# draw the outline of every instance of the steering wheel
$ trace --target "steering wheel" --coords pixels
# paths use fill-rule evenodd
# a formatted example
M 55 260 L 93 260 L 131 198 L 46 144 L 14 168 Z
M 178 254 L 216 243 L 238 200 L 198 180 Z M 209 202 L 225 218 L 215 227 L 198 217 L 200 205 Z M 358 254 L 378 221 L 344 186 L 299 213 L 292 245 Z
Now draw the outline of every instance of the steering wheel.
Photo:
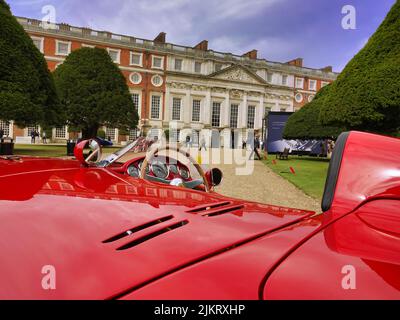
M 204 171 L 201 166 L 197 163 L 189 153 L 177 147 L 172 146 L 168 145 L 164 147 L 159 147 L 148 153 L 142 163 L 140 173 L 140 177 L 144 179 L 149 180 L 167 183 L 171 183 L 169 181 L 155 177 L 150 176 L 146 174 L 146 169 L 149 163 L 157 153 L 161 151 L 168 150 L 173 150 L 185 156 L 191 162 L 198 172 L 203 179 L 194 180 L 189 182 L 182 182 L 183 186 L 189 188 L 194 188 L 204 183 L 205 191 L 210 193 L 211 189 Z

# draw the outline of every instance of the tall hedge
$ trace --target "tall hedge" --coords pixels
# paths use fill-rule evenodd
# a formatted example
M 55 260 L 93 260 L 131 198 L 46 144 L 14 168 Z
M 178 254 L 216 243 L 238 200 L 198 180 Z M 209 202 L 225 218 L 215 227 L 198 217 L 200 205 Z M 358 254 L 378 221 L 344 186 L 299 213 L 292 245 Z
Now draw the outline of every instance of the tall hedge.
M 346 130 L 342 127 L 338 127 L 331 125 L 321 125 L 319 121 L 320 110 L 324 102 L 326 96 L 332 85 L 328 85 L 320 90 L 312 101 L 295 113 L 289 117 L 284 130 L 283 137 L 287 139 L 320 139 L 331 138 L 336 139 L 340 133 Z
M 320 120 L 322 124 L 340 124 L 350 129 L 357 129 L 387 133 L 396 132 L 400 126 L 400 1 L 396 1 L 385 19 L 362 50 L 350 61 L 334 83 L 327 94 L 321 107 Z
M 125 78 L 116 64 L 114 64 L 106 50 L 98 48 L 83 48 L 72 52 L 66 59 L 63 64 L 58 67 L 54 73 L 54 77 L 61 104 L 62 104 L 66 112 L 66 117 L 69 125 L 82 130 L 83 137 L 87 138 L 96 137 L 99 128 L 103 125 L 110 127 L 124 129 L 135 128 L 138 122 L 138 114 L 134 106 Z
M 59 105 L 54 83 L 46 62 L 42 53 L 37 49 L 29 36 L 13 16 L 8 5 L 2 0 L 0 0 L 0 120 L 15 120 L 17 125 L 24 126 L 35 124 L 50 125 L 55 125 L 61 123 L 63 119 Z

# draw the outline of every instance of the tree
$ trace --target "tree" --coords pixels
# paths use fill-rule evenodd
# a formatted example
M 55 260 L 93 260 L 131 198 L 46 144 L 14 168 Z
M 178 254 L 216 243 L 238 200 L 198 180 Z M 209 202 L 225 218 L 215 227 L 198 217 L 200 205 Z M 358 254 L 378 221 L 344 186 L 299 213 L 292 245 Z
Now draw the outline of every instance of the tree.
M 57 90 L 61 103 L 65 108 L 68 124 L 80 129 L 84 138 L 90 138 L 95 137 L 99 129 L 102 125 L 124 129 L 135 128 L 138 121 L 138 115 L 133 103 L 125 78 L 119 69 L 112 61 L 106 50 L 98 48 L 82 48 L 71 53 L 66 59 L 63 64 L 58 67 L 54 73 Z
M 362 50 L 350 61 L 334 83 L 327 94 L 321 107 L 320 122 L 326 125 L 339 124 L 347 128 L 386 133 L 394 133 L 399 130 L 400 124 L 400 8 L 400 0 L 396 2 L 383 22 Z
M 323 125 L 319 122 L 320 110 L 323 104 L 328 91 L 330 90 L 331 85 L 328 85 L 320 90 L 312 101 L 295 113 L 289 117 L 284 130 L 283 137 L 286 139 L 323 139 L 330 138 L 336 139 L 340 133 L 346 130 L 342 127 L 338 127 L 331 125 Z
M 59 105 L 54 83 L 46 62 L 42 53 L 38 50 L 29 36 L 13 16 L 8 5 L 4 0 L 0 0 L 0 118 L 3 120 L 14 120 L 16 124 L 22 127 L 35 124 L 50 125 L 55 125 L 61 123 L 63 117 Z

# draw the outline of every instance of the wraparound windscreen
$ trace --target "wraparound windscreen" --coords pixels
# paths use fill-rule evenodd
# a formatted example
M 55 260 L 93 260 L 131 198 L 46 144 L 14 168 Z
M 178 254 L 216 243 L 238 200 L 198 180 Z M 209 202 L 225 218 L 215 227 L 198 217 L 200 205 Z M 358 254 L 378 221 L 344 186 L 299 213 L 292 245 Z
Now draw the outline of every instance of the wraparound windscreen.
M 283 152 L 284 148 L 289 148 L 291 153 L 296 154 L 305 154 L 318 155 L 326 152 L 326 142 L 321 140 L 304 140 L 300 139 L 292 140 L 283 139 L 283 133 L 286 123 L 292 112 L 269 112 L 268 117 L 268 127 L 266 141 L 267 151 L 270 153 L 276 153 Z

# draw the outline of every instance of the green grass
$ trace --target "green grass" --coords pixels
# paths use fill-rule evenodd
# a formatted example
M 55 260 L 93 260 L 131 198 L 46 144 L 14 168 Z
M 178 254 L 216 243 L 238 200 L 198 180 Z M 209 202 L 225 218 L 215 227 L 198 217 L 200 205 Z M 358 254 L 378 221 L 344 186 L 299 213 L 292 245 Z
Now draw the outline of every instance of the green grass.
M 289 160 L 279 160 L 275 159 L 275 155 L 271 155 L 263 162 L 276 173 L 280 175 L 292 183 L 307 194 L 318 200 L 322 199 L 323 192 L 329 164 L 329 160 L 321 158 L 307 157 L 289 156 Z M 295 174 L 291 173 L 290 167 L 293 167 Z M 274 159 L 277 164 L 272 164 Z
M 17 155 L 31 156 L 46 157 L 62 157 L 67 155 L 66 145 L 42 145 L 40 144 L 36 145 L 32 145 L 14 144 L 14 154 Z M 103 153 L 112 153 L 119 149 L 119 147 L 107 147 L 103 149 Z

